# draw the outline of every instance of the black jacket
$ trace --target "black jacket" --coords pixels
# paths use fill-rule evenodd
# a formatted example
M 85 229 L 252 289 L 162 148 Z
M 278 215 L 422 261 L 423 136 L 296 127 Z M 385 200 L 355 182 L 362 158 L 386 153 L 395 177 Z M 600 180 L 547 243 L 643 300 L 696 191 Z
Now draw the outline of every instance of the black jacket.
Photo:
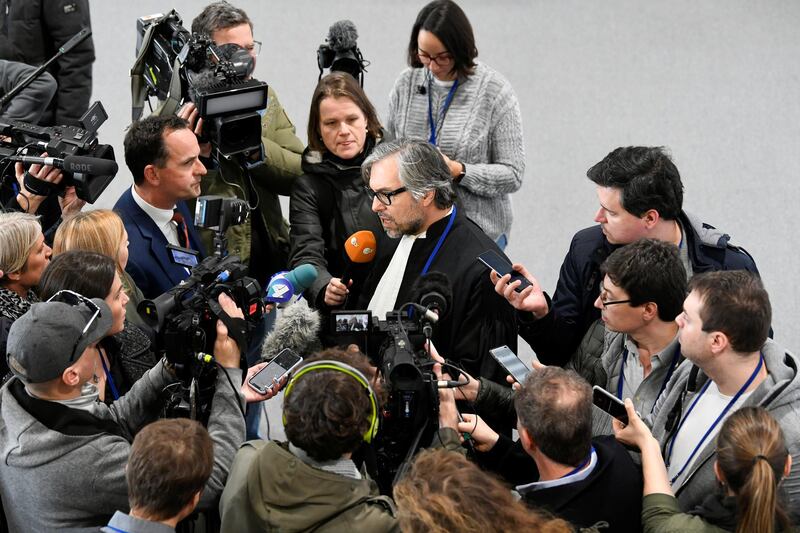
M 384 238 L 384 232 L 377 216 L 371 209 L 371 201 L 365 192 L 360 163 L 371 152 L 371 142 L 361 157 L 346 162 L 329 155 L 320 156 L 319 152 L 305 150 L 302 162 L 304 174 L 295 181 L 290 199 L 290 237 L 291 249 L 289 263 L 291 269 L 303 264 L 311 264 L 318 270 L 318 277 L 306 293 L 307 300 L 314 306 L 323 307 L 325 288 L 332 277 L 342 277 L 348 262 L 344 249 L 345 240 L 356 231 L 371 230 L 379 241 Z M 351 267 L 347 274 L 354 274 Z M 357 289 L 358 284 L 354 284 L 353 289 Z
M 505 257 L 493 241 L 459 209 L 453 215 L 447 216 L 431 225 L 424 239 L 417 239 L 413 244 L 396 302 L 395 309 L 412 299 L 413 286 L 452 216 L 456 216 L 451 230 L 428 270 L 445 273 L 453 287 L 452 305 L 434 327 L 433 342 L 442 356 L 462 364 L 464 369 L 472 375 L 485 377 L 504 384 L 506 374 L 488 353 L 491 348 L 506 345 L 516 352 L 517 335 L 512 307 L 494 291 L 488 268 L 476 259 L 483 251 L 492 250 Z M 360 309 L 366 308 L 399 243 L 399 239 L 387 239 L 385 245 L 379 245 L 373 268 L 368 277 L 358 303 L 348 307 Z
M 2 22 L 0 29 L 0 58 L 39 66 L 56 54 L 59 48 L 83 28 L 91 26 L 88 0 L 0 0 L 0 15 Z M 58 83 L 58 90 L 53 100 L 53 109 L 49 109 L 42 118 L 41 123 L 49 125 L 79 125 L 79 120 L 88 108 L 92 90 L 92 65 L 95 59 L 93 42 L 91 36 L 51 65 L 49 71 Z
M 641 530 L 641 516 L 643 480 L 640 468 L 635 464 L 626 449 L 612 436 L 601 436 L 591 440 L 598 457 L 597 465 L 586 479 L 564 485 L 531 491 L 520 490 L 523 501 L 534 509 L 544 509 L 578 526 L 586 528 L 607 523 L 608 527 L 599 529 L 605 532 L 635 532 Z M 519 441 L 513 442 L 502 435 L 490 453 L 479 455 L 479 462 L 485 467 L 493 470 L 515 485 L 527 484 L 538 479 L 539 474 L 535 462 L 523 449 Z
M 600 317 L 600 311 L 594 307 L 594 302 L 599 294 L 601 280 L 600 265 L 619 245 L 609 244 L 599 225 L 584 229 L 575 234 L 561 268 L 558 283 L 550 304 L 550 313 L 535 321 L 530 313 L 517 313 L 520 328 L 519 335 L 529 343 L 544 364 L 564 365 L 578 346 L 590 325 Z M 721 270 L 744 270 L 758 272 L 753 258 L 743 249 L 729 244 L 730 237 L 711 226 L 700 222 L 683 211 L 679 218 L 686 236 L 688 254 L 694 273 Z

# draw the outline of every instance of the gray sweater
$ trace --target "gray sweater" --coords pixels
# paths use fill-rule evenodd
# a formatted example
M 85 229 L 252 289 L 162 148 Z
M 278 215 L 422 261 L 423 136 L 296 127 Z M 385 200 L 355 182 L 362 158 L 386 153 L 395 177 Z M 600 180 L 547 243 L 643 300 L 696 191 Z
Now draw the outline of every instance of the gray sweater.
M 0 474 L 0 492 L 10 531 L 98 531 L 115 511 L 128 509 L 127 488 L 125 470 L 131 445 L 130 439 L 146 422 L 150 407 L 155 404 L 162 389 L 174 380 L 160 362 L 134 384 L 130 391 L 109 406 L 97 402 L 91 415 L 83 411 L 70 414 L 72 422 L 62 418 L 60 430 L 48 428 L 24 408 L 18 400 L 19 394 L 26 395 L 17 378 L 13 378 L 0 389 L 0 453 L 3 459 Z M 238 404 L 244 400 L 238 391 L 233 391 L 221 371 L 217 379 L 208 429 L 214 444 L 214 465 L 199 504 L 205 509 L 214 506 L 222 491 L 235 454 L 245 437 L 245 424 Z M 227 369 L 233 383 L 241 383 L 241 369 Z M 11 391 L 16 386 L 17 396 Z
M 509 82 L 500 74 L 481 63 L 476 66 L 474 74 L 460 82 L 442 124 L 438 116 L 450 88 L 427 82 L 425 68 L 411 68 L 404 71 L 396 82 L 390 96 L 387 130 L 390 137 L 429 140 L 430 132 L 428 117 L 429 90 L 438 134 L 437 144 L 444 154 L 466 165 L 466 174 L 456 188 L 460 203 L 468 217 L 475 221 L 494 241 L 502 234 L 509 234 L 512 221 L 512 211 L 510 195 L 521 187 L 525 168 L 525 153 L 520 108 L 515 94 Z M 426 87 L 425 94 L 420 93 L 419 86 Z

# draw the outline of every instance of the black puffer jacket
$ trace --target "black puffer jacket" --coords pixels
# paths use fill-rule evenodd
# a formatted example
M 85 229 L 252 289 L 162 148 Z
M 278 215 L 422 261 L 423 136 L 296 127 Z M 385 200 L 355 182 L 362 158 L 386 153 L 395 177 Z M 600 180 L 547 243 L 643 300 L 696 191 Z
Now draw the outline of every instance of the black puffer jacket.
M 39 66 L 56 54 L 60 47 L 83 28 L 91 28 L 88 0 L 0 0 L 0 58 Z M 59 84 L 51 105 L 42 117 L 41 123 L 51 125 L 79 125 L 79 119 L 87 110 L 92 91 L 92 66 L 95 59 L 93 40 L 91 36 L 50 66 L 48 70 Z
M 290 236 L 291 248 L 289 266 L 294 268 L 302 264 L 311 264 L 318 270 L 318 277 L 306 293 L 306 297 L 312 306 L 322 307 L 326 286 L 332 277 L 341 277 L 348 262 L 344 250 L 345 239 L 358 230 L 371 230 L 377 239 L 383 239 L 384 232 L 377 216 L 371 209 L 371 201 L 364 190 L 364 183 L 361 176 L 361 164 L 375 146 L 375 140 L 368 138 L 364 152 L 352 160 L 342 160 L 328 153 L 322 154 L 307 149 L 303 154 L 302 165 L 304 174 L 295 181 L 290 200 Z M 354 278 L 351 299 L 359 284 L 354 282 L 364 273 L 357 270 L 348 272 Z

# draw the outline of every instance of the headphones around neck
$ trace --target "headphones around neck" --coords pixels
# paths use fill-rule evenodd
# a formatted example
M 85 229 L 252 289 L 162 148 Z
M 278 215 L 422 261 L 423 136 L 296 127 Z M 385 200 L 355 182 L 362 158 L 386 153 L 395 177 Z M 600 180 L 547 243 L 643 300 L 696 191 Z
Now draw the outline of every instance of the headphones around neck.
M 354 379 L 365 388 L 370 398 L 370 415 L 369 426 L 367 430 L 363 435 L 363 439 L 366 443 L 370 443 L 377 434 L 379 425 L 378 408 L 378 400 L 376 395 L 363 373 L 348 364 L 332 360 L 319 360 L 311 363 L 300 368 L 293 376 L 287 385 L 284 392 L 284 401 L 287 401 L 289 396 L 298 380 L 308 373 L 320 371 L 332 371 L 344 373 Z M 286 417 L 284 413 L 283 418 L 283 423 L 286 424 Z

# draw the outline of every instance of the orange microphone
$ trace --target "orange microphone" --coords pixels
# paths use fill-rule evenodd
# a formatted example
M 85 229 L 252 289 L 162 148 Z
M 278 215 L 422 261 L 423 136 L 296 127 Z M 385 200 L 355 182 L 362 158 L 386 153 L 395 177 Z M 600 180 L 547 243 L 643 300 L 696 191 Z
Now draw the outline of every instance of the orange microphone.
M 361 264 L 368 263 L 374 260 L 376 251 L 376 240 L 372 231 L 367 230 L 364 230 L 353 233 L 345 242 L 345 251 L 351 262 L 345 267 L 345 271 L 341 279 L 344 285 L 348 286 L 351 281 L 349 273 L 352 264 Z

